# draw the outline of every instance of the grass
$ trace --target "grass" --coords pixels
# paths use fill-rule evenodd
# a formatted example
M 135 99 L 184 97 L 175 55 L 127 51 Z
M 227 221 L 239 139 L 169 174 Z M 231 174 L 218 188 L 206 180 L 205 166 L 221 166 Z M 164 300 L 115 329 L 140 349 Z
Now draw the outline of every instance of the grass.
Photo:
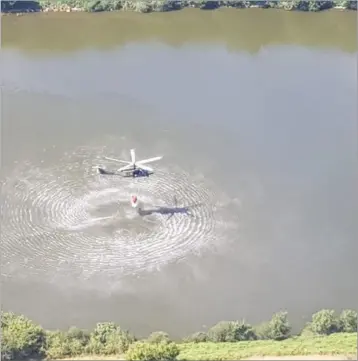
M 250 341 L 231 343 L 209 343 L 187 344 L 180 345 L 180 351 L 179 360 L 236 360 L 259 356 L 291 356 L 298 355 L 302 356 L 307 355 L 333 355 L 356 356 L 357 352 L 357 333 L 347 334 L 342 333 L 321 337 L 297 337 L 282 341 Z
M 182 360 L 238 360 L 268 356 L 274 357 L 279 356 L 314 356 L 318 360 L 320 355 L 334 356 L 339 356 L 341 360 L 346 359 L 357 360 L 357 333 L 337 333 L 329 336 L 311 337 L 297 337 L 281 341 L 246 341 L 230 343 L 191 343 L 179 344 L 180 353 L 177 359 Z M 89 355 L 81 357 L 63 359 L 67 360 L 125 360 L 125 355 L 113 356 L 93 356 Z
M 11 359 L 19 359 L 29 356 L 44 358 L 70 360 L 125 360 L 129 358 L 136 360 L 179 360 L 183 361 L 196 360 L 208 360 L 277 359 L 296 360 L 300 358 L 319 360 L 336 359 L 342 360 L 357 359 L 357 314 L 356 310 L 344 309 L 338 316 L 334 310 L 324 309 L 312 314 L 312 320 L 305 325 L 299 336 L 290 337 L 291 333 L 291 328 L 286 310 L 273 314 L 272 318 L 256 328 L 246 323 L 237 321 L 222 321 L 213 326 L 205 333 L 196 333 L 185 338 L 192 341 L 209 340 L 213 341 L 225 340 L 234 342 L 178 342 L 174 343 L 166 332 L 160 331 L 151 333 L 148 338 L 135 342 L 137 338 L 128 331 L 121 329 L 119 325 L 112 322 L 97 323 L 95 328 L 89 332 L 73 327 L 65 331 L 46 331 L 40 326 L 23 315 L 17 315 L 11 312 L 1 312 L 2 340 L 2 354 Z M 251 340 L 261 338 L 257 341 L 239 341 L 242 340 Z M 284 341 L 273 341 L 279 339 Z
M 115 360 L 119 361 L 121 360 L 125 360 L 125 356 L 123 355 L 119 355 L 103 356 L 85 355 L 81 356 L 78 356 L 74 358 L 66 358 L 60 359 L 64 361 L 69 360 L 83 361 L 87 360 L 94 360 L 92 361 L 99 360 Z

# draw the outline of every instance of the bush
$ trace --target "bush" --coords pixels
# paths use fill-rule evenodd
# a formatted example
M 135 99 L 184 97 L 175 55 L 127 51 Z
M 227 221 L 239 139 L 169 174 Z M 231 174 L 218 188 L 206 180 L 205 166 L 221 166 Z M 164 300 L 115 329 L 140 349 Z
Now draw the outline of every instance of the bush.
M 238 341 L 248 341 L 255 340 L 258 338 L 257 337 L 252 326 L 243 321 L 241 322 L 236 322 L 234 323 L 235 335 L 235 340 Z
M 355 0 L 337 0 L 339 1 L 335 1 L 335 5 L 338 6 L 340 6 L 346 9 L 357 9 L 357 1 Z
M 179 354 L 179 350 L 176 344 L 172 343 L 173 342 L 167 343 L 162 343 L 154 344 L 143 342 L 137 342 L 130 346 L 128 351 L 126 355 L 126 360 L 160 361 L 169 360 L 175 360 Z
M 257 336 L 261 339 L 282 340 L 289 338 L 291 333 L 291 328 L 290 324 L 288 320 L 288 312 L 279 312 L 274 314 L 269 322 L 264 323 L 257 328 L 256 331 Z
M 19 316 L 12 313 L 2 313 L 1 318 L 1 328 L 2 332 L 1 347 L 2 359 L 9 360 L 17 359 L 17 360 L 30 357 L 39 357 L 43 355 L 45 338 L 45 333 L 41 326 L 34 323 L 24 316 Z
M 171 342 L 168 333 L 162 331 L 158 331 L 150 334 L 147 340 L 148 343 L 158 344 L 161 343 L 167 343 Z
M 311 322 L 307 322 L 303 329 L 299 332 L 299 336 L 306 337 L 312 337 L 316 336 L 316 335 L 315 331 L 314 333 L 311 326 Z
M 328 335 L 339 331 L 339 321 L 335 315 L 335 314 L 334 310 L 331 310 L 325 309 L 313 314 L 311 323 L 310 324 L 310 328 L 312 332 L 318 335 Z
M 100 356 L 111 355 L 122 355 L 126 353 L 126 360 L 149 360 L 153 361 L 174 360 L 179 354 L 178 346 L 170 340 L 169 335 L 164 332 L 153 332 L 146 341 L 136 342 L 135 337 L 114 323 L 98 323 L 91 333 L 75 328 L 71 328 L 67 331 L 45 331 L 39 326 L 23 316 L 18 316 L 12 313 L 2 313 L 1 323 L 2 333 L 1 346 L 2 360 L 20 360 L 45 356 L 50 359 L 73 358 L 87 354 L 96 354 Z M 188 337 L 183 341 L 196 343 L 209 341 L 216 342 L 233 342 L 254 340 L 258 338 L 263 339 L 282 340 L 290 337 L 291 327 L 288 320 L 287 312 L 280 312 L 273 315 L 272 319 L 254 330 L 250 325 L 244 322 L 223 321 L 213 326 L 207 333 L 198 332 Z M 335 332 L 357 332 L 357 312 L 353 310 L 343 310 L 339 317 L 336 317 L 333 310 L 322 310 L 312 315 L 312 321 L 306 325 L 301 335 L 328 335 Z
M 108 322 L 104 323 L 98 323 L 93 331 L 90 335 L 89 342 L 85 352 L 100 355 L 109 355 L 114 354 L 116 355 L 124 353 L 128 350 L 130 344 L 134 342 L 135 338 L 127 331 L 123 331 L 119 326 L 114 323 Z
M 207 336 L 209 341 L 216 342 L 234 342 L 239 341 L 252 340 L 256 339 L 255 333 L 251 325 L 245 323 L 245 322 L 222 321 L 217 324 L 208 330 Z
M 255 327 L 255 332 L 259 340 L 269 340 L 270 338 L 270 322 L 265 322 Z
M 235 341 L 235 336 L 233 328 L 233 322 L 227 321 L 221 321 L 209 329 L 207 335 L 208 335 L 208 339 L 212 342 L 231 342 Z
M 208 335 L 204 332 L 197 332 L 193 334 L 184 338 L 183 341 L 183 342 L 188 343 L 198 343 L 207 342 L 209 339 Z
M 350 333 L 357 332 L 358 326 L 358 316 L 356 311 L 352 310 L 343 310 L 339 318 L 339 328 L 341 332 L 345 332 Z
M 90 338 L 88 333 L 82 330 L 72 327 L 66 332 L 59 331 L 51 332 L 47 332 L 46 343 L 46 355 L 51 359 L 56 359 L 68 357 L 73 357 L 78 356 L 86 352 L 86 350 Z

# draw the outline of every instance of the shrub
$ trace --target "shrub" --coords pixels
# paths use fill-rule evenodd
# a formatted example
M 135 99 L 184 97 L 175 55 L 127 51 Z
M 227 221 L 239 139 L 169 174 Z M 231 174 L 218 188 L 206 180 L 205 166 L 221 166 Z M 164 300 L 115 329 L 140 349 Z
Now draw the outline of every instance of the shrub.
M 352 310 L 343 310 L 339 318 L 339 328 L 341 332 L 351 332 L 349 333 L 357 332 L 358 324 L 358 316 L 356 311 Z
M 209 339 L 208 335 L 204 332 L 197 332 L 193 334 L 188 336 L 183 339 L 183 342 L 188 343 L 198 343 L 207 342 Z
M 1 322 L 2 335 L 1 346 L 2 358 L 10 360 L 15 359 L 22 359 L 24 358 L 41 356 L 44 350 L 45 334 L 44 330 L 38 325 L 34 323 L 24 316 L 19 316 L 12 313 L 2 313 Z
M 245 322 L 222 321 L 209 329 L 207 335 L 209 340 L 213 342 L 232 342 L 257 339 L 255 333 L 251 325 L 245 323 Z
M 82 346 L 86 346 L 88 343 L 90 338 L 90 334 L 88 331 L 80 329 L 75 327 L 71 327 L 67 332 L 67 334 L 69 341 L 76 342 L 80 343 Z
M 175 360 L 179 354 L 179 350 L 176 344 L 172 343 L 173 342 L 167 343 L 162 343 L 154 344 L 143 342 L 136 342 L 130 346 L 128 351 L 126 354 L 126 360 L 160 361 L 169 360 Z
M 316 336 L 316 334 L 312 329 L 311 322 L 307 322 L 303 329 L 300 331 L 299 336 L 306 337 L 311 337 Z
M 235 340 L 238 341 L 246 341 L 255 340 L 258 338 L 257 337 L 252 326 L 243 321 L 241 322 L 234 322 L 235 336 Z
M 257 326 L 255 326 L 255 332 L 259 340 L 269 340 L 270 338 L 270 327 L 269 322 L 264 322 Z
M 257 333 L 260 338 L 265 339 L 278 340 L 276 341 L 287 339 L 290 335 L 291 331 L 291 327 L 288 318 L 288 314 L 285 310 L 274 314 L 269 322 L 263 324 L 257 329 Z
M 89 340 L 89 335 L 85 331 L 72 327 L 66 332 L 57 331 L 53 332 L 48 332 L 46 339 L 46 355 L 51 359 L 56 359 L 68 357 L 73 357 L 78 356 L 85 353 Z
M 127 331 L 122 330 L 119 326 L 112 322 L 98 323 L 91 333 L 75 328 L 71 328 L 67 331 L 45 331 L 39 326 L 23 316 L 18 316 L 12 313 L 2 313 L 1 324 L 2 331 L 1 344 L 2 360 L 19 360 L 46 356 L 50 359 L 56 359 L 69 357 L 74 358 L 82 354 L 96 354 L 101 356 L 110 355 L 122 355 L 126 353 L 126 360 L 148 360 L 152 361 L 173 360 L 179 355 L 179 349 L 170 339 L 168 334 L 164 332 L 153 332 L 146 341 L 136 342 L 135 338 Z M 291 327 L 288 320 L 287 312 L 280 312 L 273 315 L 272 319 L 254 330 L 250 325 L 244 322 L 223 321 L 213 326 L 207 333 L 198 332 L 188 337 L 183 341 L 196 343 L 209 341 L 218 342 L 232 342 L 254 340 L 258 338 L 263 339 L 282 340 L 290 337 Z M 321 310 L 313 315 L 311 320 L 302 331 L 300 335 L 328 335 L 335 332 L 357 332 L 357 312 L 353 310 L 343 310 L 339 317 L 336 317 L 333 310 Z
M 127 331 L 123 331 L 119 326 L 114 323 L 110 322 L 104 323 L 98 323 L 93 331 L 90 335 L 89 342 L 86 351 L 89 353 L 101 355 L 121 354 L 127 351 L 130 344 L 134 342 L 135 338 Z
M 355 0 L 339 0 L 334 2 L 336 6 L 341 6 L 346 9 L 357 9 L 357 1 Z
M 161 343 L 167 343 L 171 342 L 168 333 L 162 331 L 158 331 L 156 332 L 152 332 L 149 336 L 147 340 L 148 343 L 158 344 Z
M 227 321 L 221 321 L 209 329 L 207 334 L 210 341 L 215 342 L 232 342 L 236 339 L 234 339 L 233 322 Z
M 320 335 L 328 335 L 339 331 L 339 320 L 335 317 L 334 310 L 332 310 L 324 309 L 312 315 L 312 320 L 310 324 L 310 329 L 311 329 L 313 333 Z

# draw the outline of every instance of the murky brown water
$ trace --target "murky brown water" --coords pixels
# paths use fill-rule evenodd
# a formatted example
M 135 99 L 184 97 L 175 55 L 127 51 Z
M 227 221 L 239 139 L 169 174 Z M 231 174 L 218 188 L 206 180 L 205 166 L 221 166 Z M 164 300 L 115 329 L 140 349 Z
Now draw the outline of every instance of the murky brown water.
M 148 43 L 155 41 L 178 48 L 186 44 L 215 46 L 225 46 L 228 51 L 244 51 L 255 53 L 265 46 L 292 44 L 307 47 L 334 47 L 351 53 L 356 51 L 356 11 L 330 11 L 318 13 L 288 12 L 274 10 L 252 9 L 243 10 L 221 9 L 214 11 L 205 11 L 194 9 L 186 9 L 178 12 L 142 14 L 127 12 L 99 13 L 90 14 L 78 13 L 35 14 L 21 17 L 3 17 L 3 26 L 2 39 L 4 47 L 26 50 L 30 52 L 53 52 L 76 51 L 97 48 L 104 51 L 135 42 Z
M 36 14 L 19 17 L 2 17 L 3 65 L 2 169 L 4 182 L 2 204 L 2 303 L 4 308 L 24 313 L 50 328 L 74 325 L 90 327 L 97 321 L 114 320 L 140 334 L 159 329 L 169 331 L 175 336 L 199 330 L 220 320 L 242 318 L 255 323 L 286 307 L 297 325 L 317 309 L 355 307 L 355 276 L 358 233 L 354 216 L 357 212 L 356 123 L 356 48 L 356 12 L 289 13 L 271 10 L 219 10 L 214 12 L 189 10 L 165 14 Z M 135 147 L 140 159 L 163 153 L 164 157 L 156 166 L 157 174 L 147 180 L 132 183 L 116 179 L 100 179 L 91 167 L 104 163 L 103 156 L 127 157 L 130 147 Z M 145 204 L 171 207 L 176 193 L 182 206 L 201 201 L 192 218 L 177 214 L 169 220 L 159 214 L 146 219 L 137 218 L 129 206 L 129 196 L 137 192 Z M 113 209 L 114 217 L 109 222 L 99 218 L 111 216 Z

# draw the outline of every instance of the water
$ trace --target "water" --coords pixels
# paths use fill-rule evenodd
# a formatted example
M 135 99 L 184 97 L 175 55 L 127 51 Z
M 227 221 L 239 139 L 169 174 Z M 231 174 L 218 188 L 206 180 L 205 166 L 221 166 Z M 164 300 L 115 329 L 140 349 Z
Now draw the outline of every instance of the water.
M 165 330 L 176 336 L 203 329 L 220 320 L 245 318 L 253 323 L 259 322 L 281 309 L 287 308 L 296 326 L 301 325 L 312 312 L 324 307 L 340 308 L 355 307 L 355 262 L 357 231 L 354 215 L 357 211 L 356 124 L 356 13 L 331 11 L 317 14 L 289 13 L 271 10 L 221 10 L 213 12 L 190 10 L 166 14 L 37 14 L 20 17 L 3 17 L 2 218 L 2 303 L 4 308 L 24 313 L 49 329 L 68 326 L 91 327 L 98 321 L 113 320 L 141 335 L 154 330 Z M 116 177 L 100 178 L 92 167 L 100 164 L 114 169 L 117 165 L 104 160 L 103 156 L 128 158 L 131 147 L 136 148 L 138 158 L 165 155 L 155 166 L 156 174 L 148 179 L 130 180 Z M 200 203 L 193 210 L 193 216 L 152 214 L 141 219 L 130 206 L 130 197 L 134 192 L 145 206 L 173 207 L 175 194 L 181 207 Z

